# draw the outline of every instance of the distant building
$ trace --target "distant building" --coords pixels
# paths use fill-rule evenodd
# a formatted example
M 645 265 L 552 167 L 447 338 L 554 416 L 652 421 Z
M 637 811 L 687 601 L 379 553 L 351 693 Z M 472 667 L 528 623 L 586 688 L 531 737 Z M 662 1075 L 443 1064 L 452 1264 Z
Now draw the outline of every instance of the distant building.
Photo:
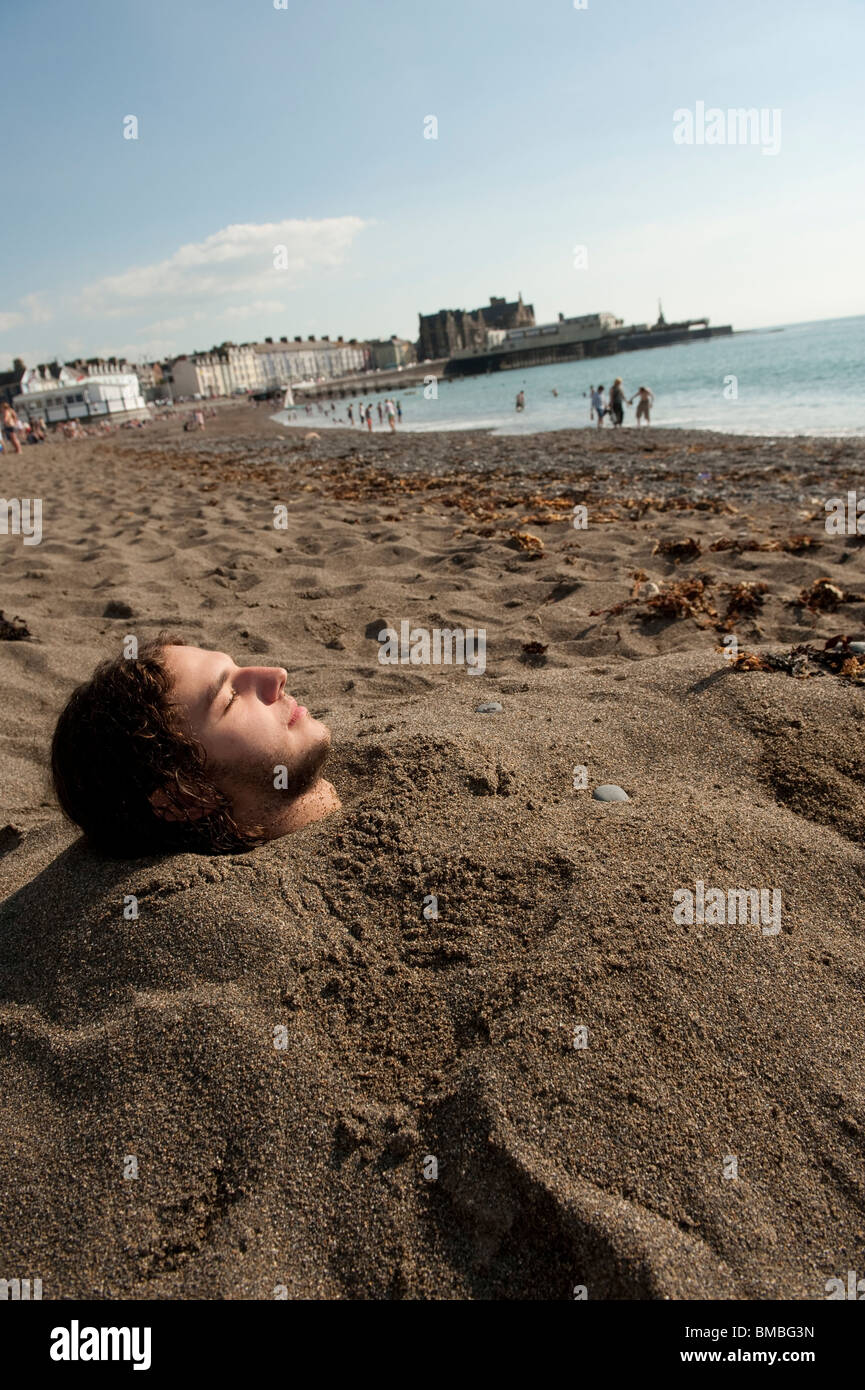
M 21 393 L 14 398 L 13 404 L 16 412 L 31 421 L 42 418 L 50 424 L 76 419 L 115 417 L 122 415 L 146 415 L 146 407 L 136 374 L 120 372 L 88 375 L 63 366 L 56 377 L 51 376 L 50 369 L 35 369 L 26 373 L 21 383 Z
M 399 339 L 396 335 L 392 335 L 388 340 L 370 340 L 368 344 L 370 355 L 369 365 L 374 369 L 385 369 L 406 366 L 412 364 L 416 359 L 415 345 L 407 340 Z
M 367 344 L 351 340 L 347 342 L 341 337 L 332 341 L 327 337 L 321 339 L 296 337 L 292 342 L 282 337 L 279 342 L 267 341 L 254 345 L 265 389 L 276 389 L 302 381 L 313 382 L 338 379 L 343 376 L 366 370 L 370 362 L 370 350 Z
M 533 306 L 524 304 L 520 293 L 517 301 L 508 302 L 503 298 L 491 297 L 489 305 L 472 311 L 456 310 L 441 310 L 431 315 L 419 315 L 420 330 L 417 350 L 419 360 L 449 357 L 466 349 L 485 349 L 488 345 L 488 332 L 498 332 L 530 326 L 535 323 Z
M 21 392 L 21 381 L 26 369 L 20 359 L 16 359 L 15 365 L 11 371 L 0 372 L 0 401 L 5 401 L 12 405 L 13 399 Z
M 555 323 L 523 326 L 504 331 L 490 330 L 485 345 L 473 344 L 452 354 L 452 359 L 461 363 L 476 357 L 492 356 L 504 361 L 512 354 L 520 354 L 521 360 L 526 353 L 543 352 L 547 355 L 554 350 L 555 355 L 565 356 L 579 345 L 591 344 L 621 329 L 623 321 L 612 313 L 602 312 L 567 318 L 561 313 Z
M 138 377 L 142 393 L 146 400 L 162 397 L 165 393 L 163 386 L 163 370 L 161 364 L 157 362 L 142 362 L 136 364 L 133 369 Z
M 263 389 L 265 384 L 256 350 L 256 345 L 225 343 L 208 352 L 181 356 L 172 363 L 173 389 L 174 397 L 218 397 Z
M 80 376 L 93 376 L 118 373 L 125 374 L 136 371 L 126 359 L 120 359 L 112 356 L 108 358 L 74 359 L 63 364 L 70 370 Z

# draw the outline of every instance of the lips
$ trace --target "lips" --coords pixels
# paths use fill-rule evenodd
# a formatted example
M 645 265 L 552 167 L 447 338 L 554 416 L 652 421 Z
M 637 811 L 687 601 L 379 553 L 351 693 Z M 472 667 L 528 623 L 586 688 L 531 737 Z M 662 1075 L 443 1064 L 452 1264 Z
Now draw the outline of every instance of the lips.
M 292 700 L 293 708 L 288 720 L 288 727 L 291 727 L 308 713 L 307 708 Z

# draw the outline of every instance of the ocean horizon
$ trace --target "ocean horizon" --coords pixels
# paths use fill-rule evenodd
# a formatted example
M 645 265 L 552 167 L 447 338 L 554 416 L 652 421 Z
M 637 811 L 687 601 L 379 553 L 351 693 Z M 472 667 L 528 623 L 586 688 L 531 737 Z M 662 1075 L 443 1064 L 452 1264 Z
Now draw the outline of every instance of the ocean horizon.
M 436 383 L 437 396 L 429 399 L 421 382 L 391 393 L 403 406 L 401 429 L 412 432 L 483 430 L 501 435 L 530 434 L 568 428 L 591 427 L 589 388 L 602 383 L 607 391 L 616 376 L 622 377 L 628 399 L 643 384 L 656 396 L 651 424 L 660 428 L 700 429 L 745 435 L 846 437 L 865 435 L 865 314 L 848 317 L 740 331 L 728 336 L 595 358 L 504 371 Z M 347 426 L 347 406 L 358 399 L 337 401 L 335 415 L 326 417 L 314 402 L 308 415 L 303 407 L 273 416 L 282 423 L 315 422 L 317 427 Z M 381 392 L 372 396 L 375 430 L 381 429 L 375 405 L 385 397 Z M 521 389 L 525 394 L 525 410 L 517 413 L 514 400 Z M 625 427 L 636 427 L 634 407 L 626 409 Z

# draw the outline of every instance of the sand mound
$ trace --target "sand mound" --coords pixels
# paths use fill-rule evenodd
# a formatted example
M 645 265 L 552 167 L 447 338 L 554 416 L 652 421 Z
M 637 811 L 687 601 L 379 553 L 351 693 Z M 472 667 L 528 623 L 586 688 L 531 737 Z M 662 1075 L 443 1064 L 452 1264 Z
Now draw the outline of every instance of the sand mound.
M 42 1277 L 46 1297 L 271 1297 L 281 1285 L 291 1297 L 568 1298 L 581 1283 L 593 1298 L 822 1297 L 825 1280 L 848 1268 L 863 1235 L 863 934 L 861 692 L 838 680 L 720 671 L 717 653 L 686 659 L 676 653 L 641 661 L 619 684 L 587 670 L 542 669 L 499 687 L 455 675 L 446 687 L 390 697 L 337 747 L 333 775 L 346 803 L 342 814 L 248 855 L 117 864 L 92 857 L 52 822 L 8 835 L 0 864 L 10 895 L 0 913 L 0 1040 L 5 1111 L 15 1122 L 0 1129 L 0 1169 L 17 1177 L 3 1188 L 0 1228 L 7 1266 Z M 696 883 L 781 889 L 783 930 L 768 937 L 758 925 L 676 925 L 671 894 Z M 605 806 L 572 785 L 577 763 L 597 782 L 620 782 L 632 801 Z M 475 715 L 479 683 L 505 705 L 500 716 Z M 728 1156 L 738 1161 L 738 1179 L 723 1177 Z

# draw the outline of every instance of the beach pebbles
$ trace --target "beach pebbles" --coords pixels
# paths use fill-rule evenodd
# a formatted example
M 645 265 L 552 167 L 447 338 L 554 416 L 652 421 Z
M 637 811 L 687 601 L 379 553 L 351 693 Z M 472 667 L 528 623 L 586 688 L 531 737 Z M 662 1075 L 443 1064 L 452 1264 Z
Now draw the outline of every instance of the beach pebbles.
M 631 800 L 624 790 L 618 786 L 613 784 L 603 784 L 594 789 L 592 794 L 594 799 L 605 802 L 623 802 Z
M 475 708 L 475 713 L 492 714 L 503 712 L 503 707 L 501 703 L 497 702 L 489 702 L 481 704 Z

